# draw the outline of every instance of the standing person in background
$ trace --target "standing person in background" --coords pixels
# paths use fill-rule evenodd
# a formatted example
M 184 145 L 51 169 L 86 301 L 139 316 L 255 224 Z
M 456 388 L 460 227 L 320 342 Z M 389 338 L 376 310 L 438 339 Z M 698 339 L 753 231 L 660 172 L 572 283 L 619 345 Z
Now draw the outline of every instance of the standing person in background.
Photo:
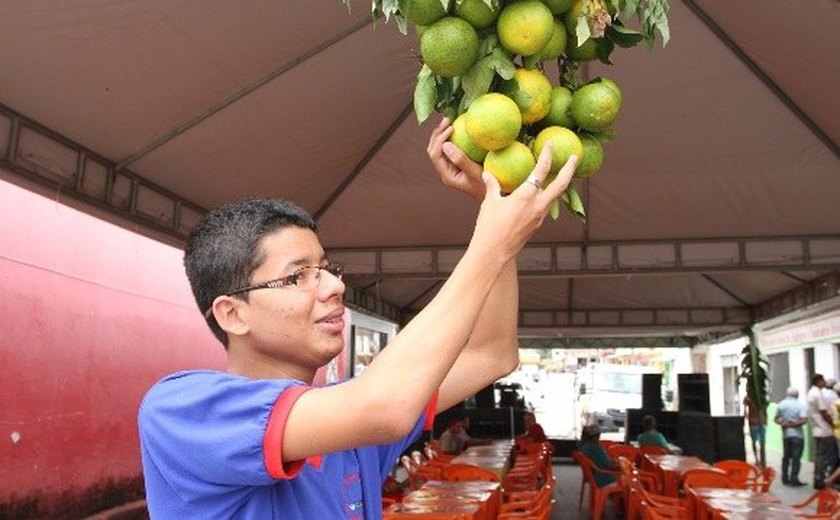
M 834 427 L 835 447 L 836 451 L 835 470 L 840 469 L 840 398 L 838 398 L 838 394 L 840 394 L 840 382 L 836 382 L 832 385 L 834 398 L 829 406 L 829 411 L 833 421 Z
M 743 403 L 745 408 L 745 418 L 748 424 L 754 458 L 758 466 L 763 469 L 766 465 L 765 438 L 767 418 L 766 415 L 766 410 L 760 408 L 752 402 L 752 400 L 748 395 L 744 397 Z
M 834 424 L 825 401 L 824 395 L 822 391 L 826 384 L 824 377 L 820 374 L 815 374 L 812 379 L 812 385 L 806 395 L 808 415 L 815 446 L 814 455 L 814 480 L 813 484 L 815 489 L 822 489 L 825 485 L 824 480 L 832 472 L 836 457 L 837 448 L 834 438 Z
M 800 486 L 807 485 L 799 480 L 799 475 L 801 460 L 804 444 L 804 431 L 803 426 L 807 421 L 807 412 L 803 403 L 799 401 L 799 391 L 793 387 L 789 387 L 786 392 L 786 397 L 778 403 L 774 421 L 782 427 L 783 441 L 783 454 L 781 472 L 783 485 Z

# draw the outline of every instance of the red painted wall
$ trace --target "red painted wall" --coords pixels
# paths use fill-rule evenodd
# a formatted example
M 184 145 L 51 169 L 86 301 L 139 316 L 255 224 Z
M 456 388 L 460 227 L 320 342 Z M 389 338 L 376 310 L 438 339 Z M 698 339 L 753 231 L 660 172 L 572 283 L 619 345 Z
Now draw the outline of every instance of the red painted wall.
M 160 377 L 178 369 L 203 367 L 222 368 L 225 351 L 209 332 L 193 302 L 181 263 L 181 251 L 119 228 L 6 183 L 0 182 L 0 419 L 0 506 L 27 500 L 50 500 L 79 496 L 113 479 L 136 478 L 141 472 L 136 413 L 143 394 Z

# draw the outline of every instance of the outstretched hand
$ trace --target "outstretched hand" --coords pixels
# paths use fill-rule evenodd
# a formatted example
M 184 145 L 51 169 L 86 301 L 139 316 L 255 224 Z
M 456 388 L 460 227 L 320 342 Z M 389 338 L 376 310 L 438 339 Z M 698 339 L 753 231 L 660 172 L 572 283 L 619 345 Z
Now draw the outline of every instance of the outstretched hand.
M 485 184 L 481 178 L 483 167 L 470 159 L 456 146 L 448 141 L 453 131 L 448 118 L 443 118 L 439 124 L 432 131 L 427 148 L 427 152 L 431 161 L 441 180 L 446 185 L 452 187 L 469 195 L 478 200 L 483 199 L 485 192 Z

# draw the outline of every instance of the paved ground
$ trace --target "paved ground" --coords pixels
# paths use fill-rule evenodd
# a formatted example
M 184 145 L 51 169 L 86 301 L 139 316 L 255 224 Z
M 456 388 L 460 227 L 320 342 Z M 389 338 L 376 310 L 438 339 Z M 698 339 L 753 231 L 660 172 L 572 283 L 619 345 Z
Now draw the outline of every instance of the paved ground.
M 585 494 L 582 510 L 578 511 L 578 502 L 581 478 L 581 472 L 578 466 L 570 459 L 555 459 L 554 472 L 559 481 L 555 491 L 555 506 L 550 520 L 584 520 L 589 518 Z M 809 485 L 801 487 L 790 487 L 782 485 L 778 476 L 771 486 L 770 491 L 781 499 L 783 503 L 788 504 L 798 503 L 807 499 L 815 490 Z M 812 483 L 813 463 L 807 462 L 802 465 L 800 480 L 806 483 Z M 768 464 L 780 471 L 781 454 L 767 451 Z M 617 515 L 609 506 L 603 520 L 614 520 L 622 517 Z

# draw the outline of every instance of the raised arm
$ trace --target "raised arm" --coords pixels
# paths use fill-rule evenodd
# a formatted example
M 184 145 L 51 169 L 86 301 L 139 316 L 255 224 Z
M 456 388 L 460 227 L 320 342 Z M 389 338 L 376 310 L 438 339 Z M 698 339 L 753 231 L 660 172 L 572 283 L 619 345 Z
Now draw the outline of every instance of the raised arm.
M 515 256 L 504 267 L 483 306 L 467 343 L 441 385 L 439 391 L 438 410 L 443 410 L 457 404 L 515 369 L 519 363 L 517 330 L 518 312 L 518 281 Z M 481 180 L 482 167 L 471 160 L 453 144 L 447 141 L 453 131 L 445 118 L 431 134 L 427 152 L 434 167 L 444 184 L 463 192 L 479 201 L 484 197 L 484 184 Z
M 283 459 L 289 461 L 312 455 L 359 446 L 392 442 L 409 432 L 431 397 L 439 388 L 474 332 L 485 305 L 499 280 L 524 244 L 542 223 L 553 200 L 560 196 L 571 178 L 576 162 L 572 159 L 543 191 L 530 184 L 525 184 L 508 196 L 501 196 L 499 183 L 489 174 L 482 174 L 485 192 L 472 237 L 464 255 L 436 296 L 389 344 L 360 376 L 344 384 L 310 390 L 301 396 L 290 412 L 283 437 Z M 550 150 L 544 150 L 532 174 L 541 182 L 547 176 L 550 165 Z M 446 400 L 451 401 L 459 390 L 446 390 Z

